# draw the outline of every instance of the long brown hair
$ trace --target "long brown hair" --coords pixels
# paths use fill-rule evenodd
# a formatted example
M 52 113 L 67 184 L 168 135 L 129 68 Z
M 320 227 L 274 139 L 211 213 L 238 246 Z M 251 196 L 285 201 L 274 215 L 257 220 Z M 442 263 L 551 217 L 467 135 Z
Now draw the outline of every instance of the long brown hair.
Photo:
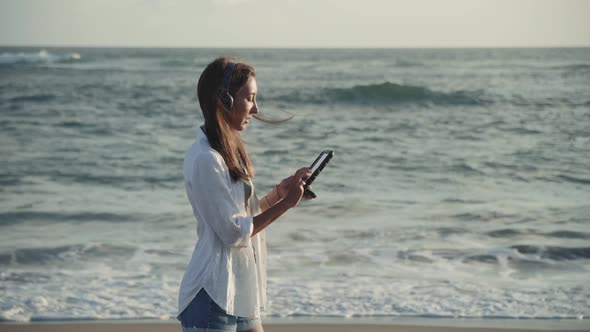
M 199 79 L 197 87 L 197 94 L 205 122 L 206 135 L 213 149 L 220 153 L 228 167 L 231 178 L 235 182 L 241 179 L 248 180 L 254 177 L 255 171 L 246 151 L 239 131 L 232 129 L 229 124 L 231 115 L 225 108 L 219 97 L 219 92 L 223 85 L 225 70 L 231 61 L 236 64 L 229 82 L 229 94 L 235 96 L 237 91 L 252 77 L 256 77 L 256 70 L 249 65 L 232 58 L 224 57 L 219 57 L 209 64 L 202 73 Z M 278 123 L 286 121 L 293 117 L 280 120 L 269 120 L 254 114 L 255 119 L 269 123 Z

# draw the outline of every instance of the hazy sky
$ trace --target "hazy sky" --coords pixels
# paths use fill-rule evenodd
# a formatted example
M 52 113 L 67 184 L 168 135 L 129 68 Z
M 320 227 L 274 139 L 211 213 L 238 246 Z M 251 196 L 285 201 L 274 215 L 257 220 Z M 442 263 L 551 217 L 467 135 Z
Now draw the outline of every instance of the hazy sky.
M 590 0 L 0 0 L 0 45 L 124 46 L 223 47 L 471 47 L 590 46 Z

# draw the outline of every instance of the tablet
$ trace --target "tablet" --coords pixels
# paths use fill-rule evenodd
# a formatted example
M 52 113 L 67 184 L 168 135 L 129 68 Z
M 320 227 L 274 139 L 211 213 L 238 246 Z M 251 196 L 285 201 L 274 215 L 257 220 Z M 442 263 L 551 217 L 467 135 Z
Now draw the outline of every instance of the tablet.
M 305 182 L 304 189 L 305 187 L 305 194 L 313 198 L 318 197 L 312 191 L 308 189 L 308 186 L 312 184 L 315 179 L 332 158 L 334 153 L 332 150 L 323 150 L 320 154 L 312 164 L 309 168 L 312 170 L 312 174 Z

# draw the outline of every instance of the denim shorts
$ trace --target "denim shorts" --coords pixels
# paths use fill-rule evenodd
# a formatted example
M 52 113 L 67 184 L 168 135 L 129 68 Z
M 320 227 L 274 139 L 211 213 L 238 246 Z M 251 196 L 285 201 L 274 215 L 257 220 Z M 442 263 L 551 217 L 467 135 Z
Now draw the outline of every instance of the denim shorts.
M 181 322 L 183 332 L 226 332 L 247 331 L 261 325 L 261 320 L 229 315 L 220 307 L 214 302 L 203 288 L 191 302 L 188 306 L 178 317 Z

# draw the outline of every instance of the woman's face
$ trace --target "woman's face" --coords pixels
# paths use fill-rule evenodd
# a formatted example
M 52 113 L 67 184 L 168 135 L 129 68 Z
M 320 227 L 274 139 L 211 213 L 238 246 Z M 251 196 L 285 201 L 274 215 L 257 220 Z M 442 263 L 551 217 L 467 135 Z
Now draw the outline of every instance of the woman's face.
M 233 108 L 231 112 L 230 126 L 235 130 L 242 131 L 250 121 L 253 115 L 259 112 L 256 100 L 257 88 L 256 80 L 254 77 L 250 77 L 245 85 L 238 90 L 234 97 L 234 101 Z

